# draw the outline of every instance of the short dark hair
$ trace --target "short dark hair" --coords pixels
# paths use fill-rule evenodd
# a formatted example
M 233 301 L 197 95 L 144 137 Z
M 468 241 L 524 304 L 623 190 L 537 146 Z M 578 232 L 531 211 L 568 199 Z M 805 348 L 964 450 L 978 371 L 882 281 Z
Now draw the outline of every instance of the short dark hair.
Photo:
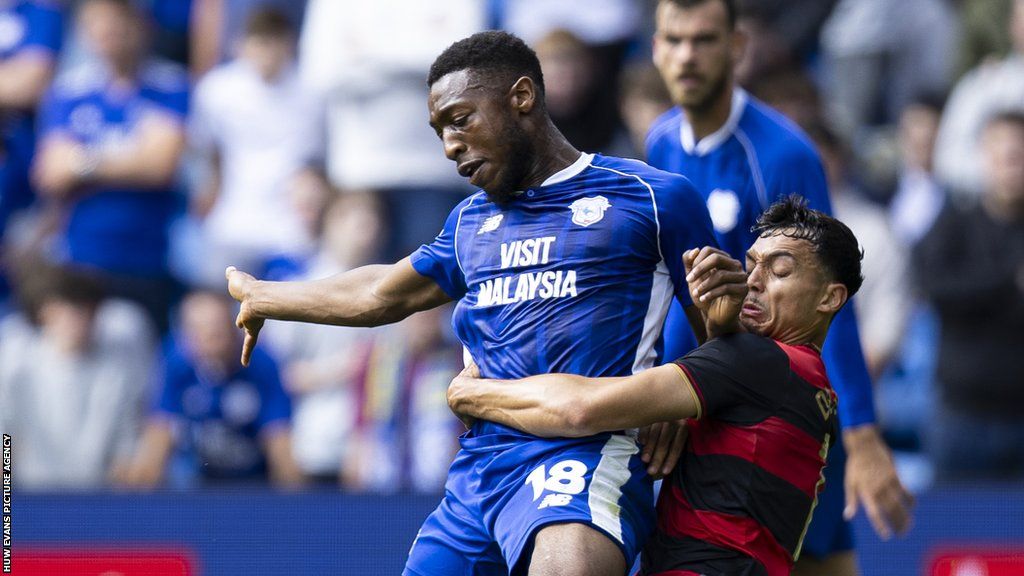
M 519 78 L 525 76 L 530 78 L 537 87 L 539 95 L 543 98 L 544 90 L 544 82 L 540 64 L 535 52 L 522 40 L 513 34 L 501 31 L 487 31 L 478 33 L 454 43 L 442 52 L 431 65 L 427 80 L 428 87 L 446 75 L 463 70 L 470 70 L 489 75 L 505 83 L 510 87 Z
M 762 236 L 784 235 L 791 238 L 806 240 L 812 244 L 815 252 L 829 275 L 847 288 L 849 300 L 859 289 L 863 281 L 861 266 L 863 253 L 853 232 L 842 222 L 817 210 L 809 208 L 806 199 L 796 194 L 791 194 L 770 206 L 758 219 L 752 231 Z
M 271 6 L 258 6 L 248 13 L 245 23 L 245 36 L 252 36 L 274 38 L 288 38 L 295 35 L 295 27 L 289 16 L 280 10 Z
M 86 270 L 53 264 L 37 256 L 28 258 L 17 263 L 14 272 L 15 294 L 25 314 L 32 323 L 38 325 L 43 305 L 51 301 L 61 301 L 84 307 L 94 307 L 99 305 L 106 296 L 106 290 L 102 281 L 94 274 Z
M 660 2 L 672 4 L 680 8 L 687 9 L 704 4 L 708 2 L 718 1 L 724 4 L 727 12 L 728 21 L 730 29 L 735 29 L 738 17 L 738 9 L 735 0 L 660 0 Z

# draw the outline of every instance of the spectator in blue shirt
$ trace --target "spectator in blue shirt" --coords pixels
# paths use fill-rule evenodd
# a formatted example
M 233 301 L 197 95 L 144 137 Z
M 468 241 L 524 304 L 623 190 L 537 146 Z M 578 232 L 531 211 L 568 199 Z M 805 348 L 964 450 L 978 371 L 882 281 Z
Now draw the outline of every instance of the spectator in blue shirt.
M 232 325 L 233 307 L 223 295 L 206 292 L 193 292 L 184 299 L 181 308 L 181 330 L 168 339 L 157 375 L 156 407 L 143 434 L 140 448 L 124 480 L 129 485 L 151 487 L 159 483 L 174 452 L 190 458 L 204 482 L 268 480 L 278 485 L 287 486 L 301 484 L 302 476 L 292 457 L 290 424 L 291 402 L 283 389 L 277 363 L 262 350 L 256 350 L 248 367 L 238 366 L 236 354 L 239 339 Z
M 110 293 L 137 301 L 148 311 L 162 331 L 168 326 L 167 312 L 177 292 L 167 266 L 168 228 L 181 203 L 173 183 L 185 140 L 183 123 L 189 96 L 186 72 L 173 64 L 144 60 L 143 21 L 129 2 L 122 0 L 87 0 L 80 8 L 78 23 L 85 40 L 98 59 L 58 78 L 42 105 L 40 117 L 41 141 L 32 174 L 41 195 L 67 212 L 66 223 L 59 240 L 60 258 L 95 268 L 106 276 Z

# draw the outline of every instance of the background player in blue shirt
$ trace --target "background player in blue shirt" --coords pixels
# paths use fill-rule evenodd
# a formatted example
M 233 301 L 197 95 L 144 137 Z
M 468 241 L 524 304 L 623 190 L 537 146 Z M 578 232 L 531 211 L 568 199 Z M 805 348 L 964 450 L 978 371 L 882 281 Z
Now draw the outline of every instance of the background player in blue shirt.
M 624 376 L 652 366 L 661 358 L 661 326 L 673 295 L 692 309 L 696 323 L 704 323 L 690 303 L 681 262 L 684 250 L 715 242 L 710 220 L 701 197 L 685 178 L 653 169 L 640 162 L 580 153 L 556 129 L 545 111 L 543 78 L 535 55 L 519 38 L 503 32 L 483 32 L 452 45 L 433 63 L 428 80 L 430 121 L 459 172 L 482 190 L 456 206 L 437 238 L 394 266 L 366 266 L 318 282 L 264 283 L 229 267 L 229 292 L 242 303 L 237 323 L 246 330 L 242 362 L 247 361 L 264 319 L 271 318 L 360 326 L 382 325 L 451 300 L 458 300 L 453 316 L 454 329 L 485 376 L 510 379 L 556 371 L 589 376 Z M 653 528 L 652 485 L 633 439 L 619 432 L 576 439 L 542 439 L 493 422 L 479 421 L 461 439 L 462 448 L 450 470 L 445 499 L 424 524 L 411 551 L 405 574 L 436 575 L 547 573 L 601 575 L 624 574 Z
M 660 117 L 648 134 L 648 162 L 660 168 L 688 176 L 705 197 L 721 247 L 738 260 L 756 237 L 750 229 L 759 215 L 775 200 L 795 192 L 806 198 L 811 208 L 831 213 L 825 176 L 819 157 L 807 138 L 794 124 L 735 85 L 732 70 L 744 51 L 745 37 L 735 29 L 736 11 L 733 0 L 661 0 L 657 8 L 653 58 L 677 107 Z M 846 470 L 846 518 L 850 518 L 861 501 L 878 533 L 885 537 L 908 526 L 910 497 L 899 482 L 890 455 L 875 427 L 871 384 L 864 362 L 852 307 L 846 307 L 835 318 L 824 352 L 825 363 L 840 399 L 839 409 L 844 441 L 830 456 L 828 486 L 805 541 L 805 564 L 828 557 L 847 574 L 856 573 L 849 526 L 842 520 L 842 445 L 850 451 Z M 666 328 L 666 355 L 679 357 L 695 344 L 680 320 L 679 311 L 671 311 Z M 815 573 L 840 573 L 838 568 L 812 568 Z

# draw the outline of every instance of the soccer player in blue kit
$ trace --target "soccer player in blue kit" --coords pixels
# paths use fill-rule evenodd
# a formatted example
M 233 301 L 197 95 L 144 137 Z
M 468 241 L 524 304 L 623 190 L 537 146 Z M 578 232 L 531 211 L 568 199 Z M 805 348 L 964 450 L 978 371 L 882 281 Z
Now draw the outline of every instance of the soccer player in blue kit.
M 483 32 L 451 45 L 433 64 L 428 77 L 430 122 L 460 173 L 481 190 L 455 207 L 437 238 L 395 265 L 366 266 L 320 281 L 292 283 L 261 282 L 231 267 L 226 271 L 231 294 L 242 303 L 237 322 L 246 332 L 242 363 L 246 362 L 265 318 L 357 326 L 381 325 L 456 299 L 452 325 L 484 376 L 508 379 L 559 371 L 591 377 L 628 375 L 656 365 L 662 358 L 662 325 L 673 295 L 689 308 L 695 329 L 704 321 L 689 299 L 681 256 L 687 249 L 716 244 L 711 222 L 701 196 L 686 178 L 651 168 L 640 162 L 578 152 L 553 125 L 545 110 L 543 77 L 535 54 L 519 38 L 503 32 Z M 461 448 L 451 468 L 443 502 L 425 521 L 411 550 L 404 573 L 411 576 L 516 574 L 623 575 L 654 528 L 652 483 L 634 438 L 624 433 L 606 433 L 578 439 L 542 439 L 496 423 L 479 421 L 461 439 Z M 681 437 L 662 432 L 670 453 L 681 448 Z
M 745 37 L 736 27 L 736 8 L 733 0 L 661 0 L 657 7 L 653 57 L 676 106 L 657 120 L 647 136 L 648 160 L 655 167 L 686 175 L 704 195 L 720 246 L 738 260 L 757 237 L 752 228 L 758 216 L 775 201 L 794 192 L 804 196 L 812 208 L 831 213 L 825 176 L 820 160 L 808 138 L 794 124 L 735 85 L 732 71 L 744 51 Z M 875 426 L 871 384 L 864 362 L 852 307 L 847 306 L 835 318 L 823 356 L 838 395 L 844 442 L 834 448 L 826 471 L 827 485 L 804 544 L 804 555 L 793 574 L 856 574 L 852 539 L 847 522 L 861 502 L 877 532 L 884 537 L 907 528 L 912 500 L 896 476 L 891 457 Z M 696 345 L 682 321 L 681 311 L 672 309 L 666 325 L 666 358 L 680 357 Z M 843 446 L 848 453 L 845 474 L 846 504 L 843 497 Z

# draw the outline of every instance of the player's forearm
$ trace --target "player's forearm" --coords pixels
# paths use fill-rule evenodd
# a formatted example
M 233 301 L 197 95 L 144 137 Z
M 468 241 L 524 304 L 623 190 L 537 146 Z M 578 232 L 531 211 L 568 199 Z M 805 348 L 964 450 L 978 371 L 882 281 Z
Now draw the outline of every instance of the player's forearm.
M 369 265 L 321 280 L 294 282 L 278 282 L 258 281 L 253 283 L 246 302 L 252 312 L 260 318 L 360 327 L 378 326 L 399 321 L 412 313 L 405 301 L 383 297 L 376 292 L 375 287 L 388 271 L 389 265 Z
M 99 153 L 95 158 L 88 158 L 86 162 L 95 162 L 93 172 L 87 176 L 89 181 L 107 184 L 133 186 L 145 188 L 160 188 L 170 185 L 174 178 L 183 147 L 183 139 L 159 145 L 143 145 L 128 151 L 113 153 Z
M 456 413 L 507 425 L 538 436 L 582 437 L 604 432 L 639 427 L 658 422 L 682 419 L 697 415 L 697 410 L 692 394 L 675 367 L 666 365 L 626 377 L 592 378 L 566 374 L 549 374 L 508 381 L 457 377 L 449 389 L 449 404 Z
M 567 437 L 586 436 L 595 432 L 583 428 L 583 423 L 580 419 L 581 412 L 577 410 L 580 391 L 586 379 L 582 377 L 562 374 L 546 374 L 518 380 L 496 380 L 458 377 L 449 386 L 448 398 L 450 406 L 455 413 L 506 425 L 542 437 Z

